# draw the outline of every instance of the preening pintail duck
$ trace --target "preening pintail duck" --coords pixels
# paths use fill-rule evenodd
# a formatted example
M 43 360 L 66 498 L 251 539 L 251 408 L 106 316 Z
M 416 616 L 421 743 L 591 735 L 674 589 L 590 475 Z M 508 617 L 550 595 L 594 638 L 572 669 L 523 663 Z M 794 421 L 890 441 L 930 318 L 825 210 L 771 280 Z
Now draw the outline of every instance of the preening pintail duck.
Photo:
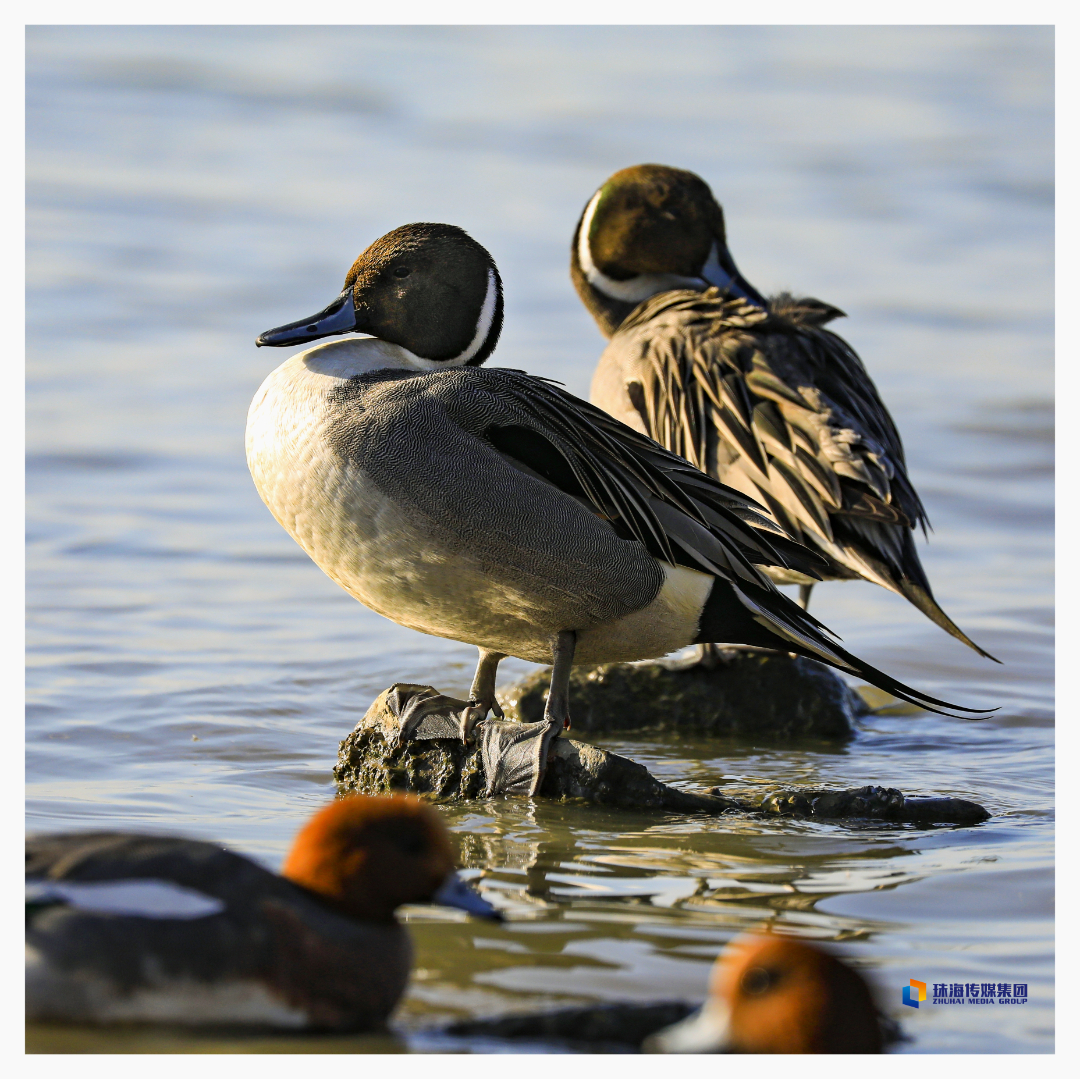
M 881 1016 L 869 986 L 858 972 L 820 947 L 793 938 L 770 933 L 754 933 L 736 939 L 718 959 L 711 974 L 708 999 L 698 1012 L 645 1040 L 646 1052 L 675 1053 L 849 1054 L 883 1052 L 886 1042 L 898 1037 L 890 1021 Z
M 572 242 L 571 275 L 576 290 L 609 342 L 594 373 L 591 402 L 766 507 L 773 520 L 825 558 L 824 579 L 866 579 L 903 596 L 944 630 L 986 658 L 994 659 L 963 633 L 936 603 L 913 541 L 913 529 L 928 527 L 927 514 L 907 474 L 901 437 L 860 359 L 843 339 L 824 327 L 844 312 L 827 304 L 782 293 L 766 300 L 739 272 L 727 248 L 723 212 L 706 183 L 692 172 L 648 163 L 614 173 L 586 204 Z M 764 570 L 776 584 L 799 584 L 802 606 L 808 606 L 814 578 L 777 565 Z
M 843 650 L 825 627 L 775 588 L 758 566 L 781 566 L 816 579 L 822 561 L 763 516 L 760 505 L 550 381 L 515 370 L 481 367 L 495 347 L 502 321 L 502 284 L 490 253 L 459 227 L 421 222 L 397 228 L 371 245 L 355 262 L 336 301 L 317 315 L 263 333 L 258 345 L 290 346 L 354 332 L 372 336 L 326 343 L 295 354 L 269 375 L 251 402 L 246 435 L 248 463 L 257 489 L 274 516 L 324 571 L 361 603 L 404 626 L 478 646 L 480 655 L 468 703 L 398 685 L 402 737 L 445 736 L 447 730 L 482 738 L 490 793 L 534 793 L 540 784 L 550 742 L 567 724 L 570 665 L 656 658 L 697 642 L 725 642 L 779 648 L 822 660 L 923 707 L 954 708 L 890 678 Z M 495 669 L 506 655 L 554 666 L 544 718 L 537 724 L 502 723 L 495 699 Z
M 482 917 L 499 918 L 497 911 L 456 875 L 451 837 L 437 810 L 411 796 L 357 796 L 339 800 L 316 813 L 299 832 L 280 876 L 218 845 L 189 839 L 120 833 L 85 833 L 36 836 L 27 840 L 26 1011 L 29 1020 L 93 1023 L 147 1022 L 357 1031 L 381 1028 L 405 989 L 413 957 L 408 932 L 394 920 L 394 911 L 406 902 L 452 905 Z

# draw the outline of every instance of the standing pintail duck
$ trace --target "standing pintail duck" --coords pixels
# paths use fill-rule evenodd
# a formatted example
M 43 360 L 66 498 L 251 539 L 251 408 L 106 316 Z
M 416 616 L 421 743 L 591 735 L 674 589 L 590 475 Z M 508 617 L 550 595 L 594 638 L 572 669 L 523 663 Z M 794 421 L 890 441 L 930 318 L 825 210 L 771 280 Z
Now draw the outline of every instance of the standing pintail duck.
M 825 627 L 777 590 L 757 567 L 778 565 L 815 579 L 821 561 L 765 518 L 754 501 L 702 473 L 651 440 L 545 380 L 516 370 L 484 368 L 502 329 L 502 285 L 491 255 L 459 227 L 420 222 L 395 229 L 360 254 L 335 302 L 315 316 L 263 333 L 256 344 L 287 347 L 354 331 L 372 336 L 323 344 L 291 356 L 264 381 L 249 410 L 246 441 L 249 467 L 259 493 L 277 520 L 331 578 L 368 607 L 406 627 L 476 645 L 480 654 L 468 704 L 402 684 L 396 694 L 403 738 L 455 731 L 468 738 L 479 722 L 490 792 L 534 793 L 540 784 L 550 742 L 567 724 L 570 665 L 659 657 L 693 643 L 723 641 L 784 648 L 852 672 L 908 701 L 936 708 L 954 707 L 901 684 L 842 650 Z M 496 721 L 495 671 L 507 654 L 554 667 L 543 721 L 531 725 Z
M 870 987 L 857 971 L 816 945 L 773 933 L 752 933 L 734 940 L 717 960 L 711 974 L 708 1000 L 698 1012 L 646 1039 L 643 1047 L 646 1052 L 673 1053 L 841 1054 L 871 1054 L 883 1052 L 885 1045 L 900 1038 L 894 1024 L 880 1014 Z
M 351 796 L 317 812 L 300 831 L 279 876 L 215 844 L 178 838 L 120 833 L 84 833 L 31 837 L 26 846 L 27 908 L 26 1012 L 28 1020 L 97 1023 L 148 1022 L 358 1031 L 381 1028 L 406 988 L 412 956 L 408 932 L 393 919 L 396 908 L 410 902 L 455 906 L 479 916 L 499 919 L 497 911 L 456 876 L 451 836 L 436 809 L 409 795 L 384 797 Z
M 988 659 L 995 659 L 969 639 L 936 603 L 915 547 L 912 530 L 929 525 L 926 512 L 907 474 L 900 436 L 863 364 L 848 344 L 824 326 L 844 312 L 814 299 L 796 299 L 784 292 L 767 301 L 739 272 L 727 248 L 723 212 L 706 183 L 692 172 L 647 163 L 614 173 L 586 204 L 572 242 L 571 277 L 579 295 L 609 341 L 591 383 L 591 402 L 723 482 L 762 503 L 788 533 L 824 556 L 824 579 L 866 579 L 902 595 L 944 630 Z M 764 571 L 777 584 L 799 584 L 802 606 L 807 608 L 814 578 L 788 567 L 770 566 Z

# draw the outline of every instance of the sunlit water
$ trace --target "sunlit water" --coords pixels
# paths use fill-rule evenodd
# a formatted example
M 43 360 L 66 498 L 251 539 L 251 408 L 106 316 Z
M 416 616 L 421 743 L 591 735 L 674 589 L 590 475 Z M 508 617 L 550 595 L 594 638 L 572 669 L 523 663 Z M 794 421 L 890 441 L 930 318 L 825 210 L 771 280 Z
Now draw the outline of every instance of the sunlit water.
M 846 748 L 627 738 L 602 741 L 679 785 L 887 785 L 978 799 L 995 815 L 978 828 L 943 828 L 699 819 L 509 801 L 446 809 L 468 868 L 517 918 L 498 928 L 423 914 L 409 915 L 418 951 L 414 983 L 398 1015 L 399 1047 L 438 1048 L 415 1031 L 446 1019 L 601 1000 L 700 999 L 711 959 L 736 931 L 769 921 L 841 946 L 866 969 L 910 1037 L 902 1052 L 1045 1052 L 1052 1049 L 1052 40 L 1049 28 L 815 29 L 35 28 L 29 34 L 29 829 L 143 828 L 217 839 L 276 867 L 301 819 L 331 796 L 335 749 L 379 690 L 399 679 L 464 692 L 476 654 L 468 646 L 415 634 L 364 610 L 318 571 L 264 509 L 245 470 L 242 439 L 247 401 L 282 353 L 252 347 L 257 332 L 324 307 L 359 250 L 391 227 L 418 219 L 461 224 L 493 251 L 507 283 L 506 332 L 493 362 L 557 378 L 584 395 L 602 342 L 567 280 L 567 245 L 580 208 L 610 171 L 645 160 L 691 168 L 707 178 L 726 209 L 731 247 L 742 271 L 764 291 L 788 287 L 841 306 L 850 317 L 838 327 L 863 356 L 904 435 L 912 473 L 936 529 L 922 555 L 940 602 L 1003 666 L 979 659 L 898 598 L 865 583 L 818 587 L 812 607 L 859 655 L 938 696 L 1002 710 L 981 724 L 925 716 L 872 716 Z M 899 993 L 909 981 L 1028 983 L 1027 1006 L 903 1008 Z M 36 1044 L 54 1048 L 207 1048 L 181 1038 L 45 1032 Z M 387 1049 L 385 1039 L 308 1042 L 308 1048 Z M 503 683 L 532 668 L 507 660 Z

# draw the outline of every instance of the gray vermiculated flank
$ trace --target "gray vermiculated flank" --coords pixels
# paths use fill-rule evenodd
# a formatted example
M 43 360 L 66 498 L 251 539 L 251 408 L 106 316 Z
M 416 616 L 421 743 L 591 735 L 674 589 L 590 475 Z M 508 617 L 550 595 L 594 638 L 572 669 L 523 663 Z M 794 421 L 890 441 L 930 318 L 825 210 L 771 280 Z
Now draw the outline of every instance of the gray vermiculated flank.
M 341 417 L 331 430 L 330 443 L 340 456 L 360 466 L 367 477 L 431 538 L 432 545 L 478 564 L 492 580 L 519 588 L 524 584 L 555 617 L 551 632 L 570 626 L 579 629 L 619 617 L 648 605 L 657 595 L 664 579 L 660 567 L 639 542 L 621 539 L 609 524 L 547 483 L 515 468 L 482 435 L 490 426 L 514 423 L 537 429 L 536 418 L 499 396 L 499 371 L 487 368 L 459 368 L 410 378 L 390 371 L 352 380 L 333 402 Z

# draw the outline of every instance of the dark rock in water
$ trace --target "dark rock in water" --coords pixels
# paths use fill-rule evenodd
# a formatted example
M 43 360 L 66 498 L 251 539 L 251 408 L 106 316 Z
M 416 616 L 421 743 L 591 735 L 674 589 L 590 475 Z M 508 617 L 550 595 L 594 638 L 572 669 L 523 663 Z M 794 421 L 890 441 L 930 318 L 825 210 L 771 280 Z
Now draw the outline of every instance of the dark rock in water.
M 445 1029 L 444 1034 L 457 1037 L 482 1037 L 511 1040 L 558 1041 L 572 1047 L 590 1048 L 594 1051 L 638 1051 L 648 1036 L 687 1017 L 696 1007 L 682 1002 L 664 1002 L 653 1004 L 611 1004 L 561 1009 L 553 1012 L 504 1016 L 496 1019 L 459 1022 Z
M 870 711 L 862 698 L 828 667 L 804 658 L 759 649 L 720 649 L 720 662 L 711 668 L 668 661 L 608 664 L 590 669 L 576 667 L 571 674 L 570 709 L 573 731 L 594 733 L 633 730 L 694 732 L 704 735 L 752 735 L 756 738 L 785 739 L 809 738 L 842 739 L 851 736 L 853 719 Z M 498 695 L 507 715 L 526 723 L 541 719 L 550 682 L 550 668 L 533 673 Z
M 973 824 L 989 818 L 989 812 L 974 802 L 952 798 L 906 798 L 898 789 L 870 786 L 845 791 L 779 790 L 759 801 L 730 798 L 717 787 L 705 793 L 686 792 L 660 782 L 643 766 L 624 757 L 560 735 L 551 744 L 539 796 L 633 810 L 654 810 L 692 814 L 756 816 L 798 816 L 822 819 L 875 819 L 901 822 Z M 469 800 L 484 797 L 488 784 L 480 736 L 466 743 L 459 737 L 428 737 L 402 742 L 399 737 L 400 720 L 391 703 L 399 687 L 392 687 L 378 697 L 355 729 L 341 744 L 334 775 L 343 790 L 372 794 L 406 791 L 445 800 Z
M 376 699 L 351 734 L 341 743 L 334 777 L 345 790 L 369 794 L 377 794 L 401 791 L 430 795 L 438 799 L 473 799 L 481 796 L 487 786 L 479 743 L 467 744 L 459 738 L 425 739 L 402 742 L 399 737 L 399 720 L 387 701 L 398 687 L 392 686 Z
M 916 823 L 942 823 L 971 824 L 989 819 L 991 813 L 976 803 L 958 798 L 909 798 L 897 789 L 874 786 L 867 786 L 857 789 L 841 791 L 805 790 L 781 790 L 767 796 L 759 805 L 760 812 L 785 816 L 806 816 L 824 818 L 852 818 L 877 819 Z
M 398 738 L 398 720 L 388 702 L 394 686 L 379 696 L 354 730 L 341 744 L 334 776 L 345 790 L 371 794 L 404 791 L 446 799 L 474 799 L 482 796 L 487 787 L 480 737 L 468 744 L 459 738 L 431 738 L 402 742 Z M 661 783 L 643 766 L 624 757 L 562 736 L 553 741 L 539 795 L 549 798 L 580 801 L 617 808 L 662 809 L 676 812 L 716 814 L 743 807 L 727 797 L 688 793 Z

